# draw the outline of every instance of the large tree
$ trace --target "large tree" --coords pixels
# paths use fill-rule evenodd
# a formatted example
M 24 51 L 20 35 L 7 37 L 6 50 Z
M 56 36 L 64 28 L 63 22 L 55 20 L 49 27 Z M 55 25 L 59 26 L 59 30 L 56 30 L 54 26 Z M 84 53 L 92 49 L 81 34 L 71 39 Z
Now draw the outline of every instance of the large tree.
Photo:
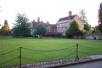
M 85 9 L 81 9 L 80 13 L 79 11 L 79 16 L 81 20 L 85 23 L 89 22 L 88 21 L 86 15 Z
M 102 3 L 101 1 L 100 6 L 98 11 L 99 23 L 102 24 Z
M 1 11 L 1 5 L 0 7 L 0 13 Z M 0 25 L 1 27 L 1 22 Z M 1 28 L 0 30 L 1 32 Z
M 71 23 L 69 28 L 67 29 L 66 34 L 67 37 L 71 37 L 75 36 L 82 35 L 82 27 L 78 21 L 75 20 L 74 19 Z
M 98 20 L 99 23 L 98 28 L 102 34 L 102 3 L 101 1 L 100 6 L 98 11 L 98 15 L 99 21 Z
M 9 35 L 10 33 L 10 28 L 8 24 L 8 21 L 6 19 L 4 22 L 4 26 L 1 27 L 1 34 L 5 35 Z
M 14 26 L 14 36 L 20 36 L 27 37 L 31 35 L 30 24 L 29 22 L 28 24 L 28 19 L 25 14 L 17 14 L 17 17 L 16 22 L 17 22 Z
M 35 29 L 37 35 L 39 35 L 42 39 L 42 36 L 46 34 L 47 30 L 46 26 L 40 23 L 40 24 L 37 25 Z

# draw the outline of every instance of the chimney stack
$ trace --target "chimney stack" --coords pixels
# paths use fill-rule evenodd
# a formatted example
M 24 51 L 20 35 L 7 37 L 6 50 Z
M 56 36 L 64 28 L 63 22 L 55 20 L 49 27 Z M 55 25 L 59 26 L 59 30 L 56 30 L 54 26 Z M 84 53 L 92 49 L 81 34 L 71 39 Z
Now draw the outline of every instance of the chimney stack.
M 40 22 L 40 17 L 38 17 L 38 25 Z
M 72 12 L 70 10 L 69 12 L 69 16 L 72 16 Z

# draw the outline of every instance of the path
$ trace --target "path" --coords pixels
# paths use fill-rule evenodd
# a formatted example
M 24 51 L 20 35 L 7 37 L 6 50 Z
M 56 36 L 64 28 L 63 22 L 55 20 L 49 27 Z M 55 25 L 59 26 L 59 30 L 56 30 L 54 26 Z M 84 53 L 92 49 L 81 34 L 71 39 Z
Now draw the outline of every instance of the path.
M 60 67 L 55 67 L 58 68 L 102 68 L 102 60 L 98 60 L 98 61 L 89 62 L 85 63 L 83 63 L 72 65 Z

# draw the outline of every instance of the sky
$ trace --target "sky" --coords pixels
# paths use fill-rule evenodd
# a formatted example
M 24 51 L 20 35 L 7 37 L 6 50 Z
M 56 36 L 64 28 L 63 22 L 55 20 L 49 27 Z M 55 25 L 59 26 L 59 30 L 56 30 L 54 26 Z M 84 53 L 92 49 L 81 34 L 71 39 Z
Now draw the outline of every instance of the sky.
M 88 23 L 93 27 L 97 25 L 98 23 L 98 13 L 99 5 L 101 2 L 101 0 L 0 0 L 0 7 L 1 5 L 0 10 L 1 10 L 0 15 L 0 22 L 2 27 L 6 18 L 10 27 L 11 28 L 12 28 L 14 24 L 12 23 L 16 23 L 15 21 L 17 14 L 17 13 L 26 14 L 27 18 L 28 17 L 30 23 L 33 19 L 36 21 L 37 21 L 37 18 L 40 17 L 40 21 L 41 19 L 44 23 L 45 22 L 49 21 L 50 24 L 57 24 L 55 23 L 59 20 L 57 19 L 68 16 L 68 12 L 71 11 L 72 11 L 72 15 L 76 14 L 80 14 L 78 13 L 82 10 L 80 9 L 85 9 L 87 18 L 89 22 Z

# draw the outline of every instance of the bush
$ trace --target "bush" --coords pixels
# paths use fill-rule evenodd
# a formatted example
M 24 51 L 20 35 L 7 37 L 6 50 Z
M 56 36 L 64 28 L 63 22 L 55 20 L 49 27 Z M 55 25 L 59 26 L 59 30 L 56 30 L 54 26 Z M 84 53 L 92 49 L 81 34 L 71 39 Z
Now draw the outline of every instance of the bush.
M 77 35 L 80 36 L 81 36 L 85 33 L 81 30 L 80 30 Z
M 57 37 L 61 37 L 63 35 L 60 33 L 56 33 L 55 37 L 56 36 Z
M 35 31 L 34 29 L 33 36 L 34 38 L 38 38 L 37 33 L 36 29 Z
M 99 33 L 101 32 L 97 29 L 99 28 L 94 28 L 94 30 L 92 30 L 92 33 Z
M 67 29 L 66 32 L 66 37 L 68 38 L 72 38 L 73 34 L 72 36 L 70 29 Z
M 83 33 L 86 34 L 89 32 L 85 30 L 84 29 Z
M 62 35 L 61 38 L 66 38 L 66 36 L 64 35 Z

